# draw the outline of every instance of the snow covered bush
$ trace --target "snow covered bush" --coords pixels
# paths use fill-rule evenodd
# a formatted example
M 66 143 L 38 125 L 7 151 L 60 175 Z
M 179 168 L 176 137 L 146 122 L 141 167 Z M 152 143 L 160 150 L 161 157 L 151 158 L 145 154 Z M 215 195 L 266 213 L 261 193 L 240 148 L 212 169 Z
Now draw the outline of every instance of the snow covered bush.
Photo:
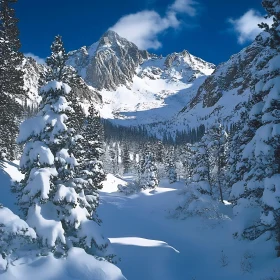
M 212 196 L 205 192 L 204 194 L 201 193 L 202 189 L 209 189 L 209 184 L 204 185 L 202 184 L 190 183 L 186 188 L 183 194 L 183 197 L 180 202 L 178 208 L 177 206 L 175 216 L 180 218 L 184 218 L 192 216 L 198 216 L 209 219 L 221 219 L 223 216 L 220 210 L 220 202 L 212 198 Z
M 14 254 L 19 253 L 17 252 L 23 248 L 21 247 L 27 244 L 32 243 L 36 239 L 36 235 L 35 231 L 31 228 L 29 226 L 26 222 L 22 220 L 10 210 L 0 205 L 0 271 L 7 270 L 9 262 L 9 258 Z
M 141 187 L 136 183 L 138 182 L 129 182 L 129 183 L 125 185 L 121 184 L 120 183 L 117 187 L 120 192 L 126 194 L 124 195 L 129 195 L 137 193 L 141 191 Z

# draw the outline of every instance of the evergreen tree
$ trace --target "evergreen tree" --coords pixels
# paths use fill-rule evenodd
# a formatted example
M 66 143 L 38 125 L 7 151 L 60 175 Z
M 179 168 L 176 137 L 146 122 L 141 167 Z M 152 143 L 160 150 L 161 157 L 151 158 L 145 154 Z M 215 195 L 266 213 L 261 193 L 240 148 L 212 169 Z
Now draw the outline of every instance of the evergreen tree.
M 195 152 L 192 159 L 192 169 L 193 167 L 191 181 L 192 185 L 195 185 L 198 191 L 202 194 L 206 194 L 212 196 L 213 192 L 213 182 L 211 176 L 212 169 L 213 165 L 211 165 L 211 157 L 210 150 L 209 146 L 211 142 L 208 132 L 206 132 L 201 141 L 195 144 L 194 145 L 193 149 Z
M 267 13 L 266 19 L 267 18 L 273 18 L 273 22 L 272 26 L 270 26 L 266 23 L 262 23 L 258 25 L 270 34 L 270 39 L 269 37 L 270 46 L 273 48 L 278 48 L 280 44 L 280 32 L 279 28 L 280 24 L 280 11 L 279 7 L 280 5 L 279 0 L 262 0 L 262 4 Z
M 218 202 L 215 198 L 213 194 L 214 193 L 213 184 L 212 174 L 213 170 L 213 164 L 210 151 L 211 143 L 211 139 L 209 135 L 207 130 L 205 134 L 200 141 L 192 145 L 188 145 L 189 153 L 192 157 L 188 159 L 188 170 L 189 168 L 188 177 L 186 182 L 187 186 L 183 203 L 178 207 L 180 214 L 185 214 L 186 216 L 190 216 L 195 215 L 204 216 L 208 218 L 219 217 Z
M 83 138 L 82 143 L 84 153 L 82 166 L 87 177 L 91 182 L 90 187 L 93 190 L 88 190 L 88 195 L 92 192 L 98 194 L 97 189 L 102 189 L 102 181 L 104 181 L 106 177 L 103 168 L 103 164 L 101 158 L 104 153 L 103 144 L 103 129 L 101 124 L 100 119 L 93 105 L 91 105 L 89 109 L 88 116 L 86 117 L 85 122 L 82 133 Z
M 279 36 L 280 32 L 279 11 L 280 5 L 279 1 L 274 0 L 264 0 L 263 4 L 269 16 L 275 18 L 272 27 L 266 26 L 266 30 L 270 35 L 268 39 L 270 43 L 266 48 L 266 52 L 262 59 L 257 63 L 256 68 L 254 85 L 251 89 L 252 93 L 252 104 L 246 124 L 247 127 L 251 127 L 251 136 L 242 150 L 242 161 L 246 163 L 246 169 L 243 174 L 242 179 L 233 185 L 232 196 L 237 197 L 236 203 L 234 210 L 237 219 L 242 219 L 244 226 L 237 233 L 248 239 L 255 239 L 265 233 L 267 237 L 272 238 L 277 241 L 277 255 L 280 256 L 280 228 L 279 224 L 280 210 L 280 195 L 279 182 L 280 178 L 279 161 L 279 152 L 280 128 L 279 115 L 280 107 L 279 103 L 280 97 L 280 92 L 279 88 L 280 80 L 280 68 L 276 62 L 279 57 L 280 51 Z M 265 27 L 263 23 L 261 27 Z
M 20 49 L 19 32 L 17 26 L 18 20 L 15 16 L 15 12 L 11 5 L 17 1 L 13 0 L 0 0 L 0 113 L 0 129 L 1 133 L 0 138 L 0 160 L 3 153 L 9 159 L 14 159 L 15 157 L 16 144 L 15 140 L 18 132 L 18 126 L 19 118 L 21 115 L 21 107 L 17 102 L 15 98 L 17 95 L 24 94 L 23 85 L 24 87 L 23 73 L 18 67 L 22 65 L 23 57 L 19 50 Z
M 72 88 L 61 80 L 70 80 L 66 76 L 64 69 L 59 68 L 66 64 L 61 63 L 65 57 L 60 50 L 56 55 L 52 53 L 52 62 L 48 78 L 49 82 L 41 88 L 40 92 L 42 99 L 39 112 L 35 117 L 27 120 L 21 125 L 19 142 L 25 145 L 20 165 L 21 170 L 25 173 L 25 177 L 15 190 L 19 193 L 19 204 L 29 225 L 35 229 L 43 248 L 53 251 L 58 256 L 67 254 L 68 248 L 75 246 L 83 248 L 89 253 L 93 255 L 103 256 L 109 242 L 103 238 L 95 218 L 95 194 L 89 191 L 92 187 L 93 183 L 89 175 L 93 170 L 89 169 L 86 177 L 81 176 L 79 165 L 81 164 L 75 154 L 75 147 L 80 136 L 75 133 L 75 129 L 71 127 L 69 116 L 74 111 L 68 99 Z M 55 78 L 59 80 L 50 80 Z
M 171 184 L 177 181 L 177 175 L 175 162 L 174 157 L 174 148 L 172 147 L 169 151 L 167 155 L 166 169 L 168 177 L 170 184 Z
M 242 151 L 244 147 L 250 139 L 252 132 L 252 128 L 245 125 L 248 118 L 249 104 L 244 102 L 243 106 L 244 110 L 240 113 L 241 118 L 240 119 L 232 130 L 229 141 L 229 151 L 228 166 L 229 164 L 228 177 L 229 183 L 227 184 L 231 187 L 236 183 L 242 180 L 243 175 L 247 168 L 247 164 L 242 158 Z M 236 201 L 236 197 L 231 195 L 234 194 L 231 192 L 230 200 L 234 205 Z
M 139 181 L 139 186 L 144 189 L 151 188 L 156 188 L 158 185 L 158 175 L 154 157 L 153 153 L 151 152 L 150 151 L 149 147 L 146 147 L 144 156 L 142 157 L 140 161 L 138 173 Z
M 195 153 L 195 148 L 193 144 L 187 143 L 183 148 L 183 150 L 179 149 L 180 154 L 183 156 L 182 163 L 183 163 L 185 179 L 187 184 L 189 183 L 191 179 L 194 174 L 194 156 L 196 152 Z
M 130 151 L 129 151 L 127 143 L 125 143 L 123 149 L 123 155 L 122 160 L 124 169 L 124 173 L 128 173 L 130 169 L 131 166 Z
M 56 35 L 54 41 L 51 46 L 51 56 L 46 59 L 46 63 L 48 67 L 48 71 L 46 76 L 46 80 L 49 81 L 55 80 L 59 81 L 63 81 L 63 82 L 68 84 L 71 86 L 78 83 L 77 80 L 80 81 L 80 79 L 77 74 L 75 70 L 70 66 L 67 66 L 66 63 L 68 58 L 68 54 L 65 50 L 61 35 Z
M 154 144 L 154 148 L 155 158 L 156 162 L 160 163 L 164 163 L 165 161 L 165 153 L 164 151 L 165 149 L 163 144 L 162 141 L 158 141 Z
M 113 174 L 117 174 L 118 173 L 117 156 L 115 149 L 112 145 L 108 144 L 107 147 L 105 156 L 106 166 L 105 164 L 106 170 L 105 168 L 106 172 L 108 172 Z
M 0 264 L 0 271 L 8 269 L 10 259 L 16 259 L 19 255 L 17 251 L 25 245 L 34 241 L 36 237 L 35 231 L 31 228 L 29 226 L 26 222 L 22 220 L 9 209 L 4 207 L 0 203 Z
M 207 133 L 209 142 L 208 147 L 210 151 L 211 161 L 212 168 L 213 184 L 217 187 L 219 194 L 220 200 L 223 204 L 224 200 L 224 190 L 227 186 L 227 176 L 228 144 L 228 136 L 225 130 L 219 121 L 212 125 L 209 129 Z M 211 192 L 212 194 L 212 189 Z

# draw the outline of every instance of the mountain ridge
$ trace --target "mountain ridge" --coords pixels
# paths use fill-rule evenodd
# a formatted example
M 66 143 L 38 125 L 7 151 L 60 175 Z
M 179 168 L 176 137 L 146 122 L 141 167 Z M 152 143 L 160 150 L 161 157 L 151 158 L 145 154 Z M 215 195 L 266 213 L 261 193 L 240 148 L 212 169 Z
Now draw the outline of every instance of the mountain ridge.
M 186 131 L 196 129 L 202 125 L 206 127 L 218 116 L 223 119 L 225 125 L 229 127 L 239 120 L 239 116 L 243 106 L 250 98 L 250 88 L 255 82 L 253 70 L 265 54 L 266 33 L 264 32 L 251 44 L 238 53 L 231 56 L 228 61 L 221 63 L 217 67 L 191 54 L 187 51 L 175 52 L 164 57 L 155 55 L 138 49 L 136 45 L 121 37 L 113 31 L 107 31 L 97 42 L 88 47 L 82 47 L 78 50 L 69 52 L 69 65 L 73 66 L 94 91 L 102 97 L 97 103 L 102 118 L 107 119 L 118 125 L 129 126 L 146 125 L 151 134 L 156 133 L 157 137 L 162 138 L 165 130 L 175 136 L 175 131 Z M 85 105 L 89 101 L 85 98 Z M 91 79 L 90 84 L 87 79 Z

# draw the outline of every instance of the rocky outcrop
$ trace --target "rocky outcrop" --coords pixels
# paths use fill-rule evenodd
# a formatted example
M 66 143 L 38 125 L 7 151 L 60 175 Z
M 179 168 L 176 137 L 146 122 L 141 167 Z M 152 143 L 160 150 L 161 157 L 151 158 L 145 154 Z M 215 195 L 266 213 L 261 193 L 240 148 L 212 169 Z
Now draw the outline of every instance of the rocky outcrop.
M 210 107 L 214 106 L 223 95 L 227 92 L 231 90 L 237 90 L 240 95 L 254 83 L 254 69 L 262 52 L 265 47 L 262 40 L 256 40 L 254 43 L 247 47 L 237 54 L 233 55 L 228 61 L 217 66 L 217 67 L 213 74 L 207 78 L 203 85 L 200 87 L 196 96 L 190 103 L 190 108 L 192 108 L 197 104 L 202 101 L 203 103 L 203 107 Z
M 76 51 L 70 53 L 70 57 L 68 63 L 78 70 L 79 74 L 83 77 L 86 83 L 100 90 L 103 89 L 114 90 L 120 85 L 125 85 L 129 82 L 131 82 L 133 77 L 136 73 L 136 68 L 145 60 L 149 58 L 149 53 L 146 51 L 140 51 L 136 45 L 121 37 L 113 31 L 109 30 L 103 35 L 99 41 L 88 48 L 84 47 Z
M 28 95 L 23 94 L 20 98 L 23 101 L 36 106 L 40 99 L 39 94 L 39 89 L 42 85 L 44 81 L 44 77 L 47 70 L 47 66 L 39 64 L 31 57 L 26 57 L 23 61 L 22 69 L 24 73 L 24 87 Z M 84 84 L 84 86 L 80 88 L 73 89 L 76 96 L 78 96 L 81 101 L 86 103 L 88 102 L 92 102 L 95 104 L 100 105 L 102 102 L 102 98 L 98 91 L 93 88 L 88 86 Z
M 200 76 L 209 75 L 215 70 L 215 65 L 211 63 L 207 62 L 202 59 L 195 56 L 191 54 L 186 50 L 183 51 L 177 54 L 176 52 L 171 54 L 166 57 L 164 64 L 166 68 L 167 69 L 171 69 L 175 68 L 178 72 L 179 70 L 185 78 L 186 81 L 192 81 Z

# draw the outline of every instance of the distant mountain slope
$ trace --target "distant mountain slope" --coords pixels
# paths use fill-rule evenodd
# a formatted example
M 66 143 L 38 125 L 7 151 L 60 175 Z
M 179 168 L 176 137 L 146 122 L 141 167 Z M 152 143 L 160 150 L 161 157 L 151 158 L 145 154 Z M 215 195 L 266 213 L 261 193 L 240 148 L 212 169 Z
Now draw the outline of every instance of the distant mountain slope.
M 218 115 L 223 120 L 224 124 L 230 126 L 240 119 L 240 114 L 251 95 L 251 89 L 257 83 L 258 79 L 254 74 L 263 66 L 263 60 L 271 55 L 266 44 L 267 34 L 264 32 L 250 45 L 231 57 L 228 61 L 216 66 L 192 55 L 187 51 L 171 54 L 166 57 L 154 55 L 146 51 L 139 50 L 136 45 L 121 37 L 113 31 L 107 31 L 99 41 L 88 47 L 83 47 L 78 50 L 69 53 L 70 57 L 68 63 L 73 66 L 90 86 L 89 93 L 77 93 L 82 96 L 84 94 L 84 102 L 88 103 L 89 96 L 94 95 L 96 104 L 100 109 L 101 116 L 106 119 L 110 119 L 114 123 L 126 126 L 146 125 L 151 134 L 156 134 L 160 137 L 167 133 L 175 136 L 177 130 L 189 130 L 203 125 L 208 126 Z M 45 67 L 36 65 L 34 61 L 27 60 L 26 64 L 27 74 L 26 84 L 34 93 L 38 79 L 38 73 Z
M 100 40 L 89 47 L 83 47 L 79 50 L 70 52 L 70 57 L 68 63 L 74 67 L 87 83 L 100 91 L 103 101 L 103 106 L 101 109 L 101 117 L 113 120 L 116 123 L 128 126 L 142 124 L 150 124 L 164 120 L 168 120 L 176 113 L 183 108 L 185 103 L 195 96 L 199 87 L 203 82 L 207 76 L 211 74 L 215 69 L 214 65 L 192 55 L 186 51 L 170 54 L 166 58 L 160 57 L 138 49 L 137 46 L 123 38 L 113 31 L 108 31 L 102 36 Z
M 210 75 L 198 89 L 195 95 L 191 99 L 186 100 L 185 107 L 171 118 L 168 122 L 158 123 L 149 129 L 152 130 L 162 137 L 165 130 L 172 132 L 178 130 L 189 130 L 193 128 L 197 128 L 201 125 L 207 126 L 213 122 L 215 118 L 219 117 L 225 125 L 230 126 L 236 123 L 240 118 L 240 113 L 245 109 L 245 104 L 249 102 L 251 97 L 251 91 L 262 77 L 258 76 L 263 72 L 259 71 L 264 67 L 266 61 L 273 57 L 271 50 L 267 43 L 267 33 L 263 32 L 256 39 L 253 43 L 236 54 L 232 56 L 228 61 L 218 65 L 212 75 Z

